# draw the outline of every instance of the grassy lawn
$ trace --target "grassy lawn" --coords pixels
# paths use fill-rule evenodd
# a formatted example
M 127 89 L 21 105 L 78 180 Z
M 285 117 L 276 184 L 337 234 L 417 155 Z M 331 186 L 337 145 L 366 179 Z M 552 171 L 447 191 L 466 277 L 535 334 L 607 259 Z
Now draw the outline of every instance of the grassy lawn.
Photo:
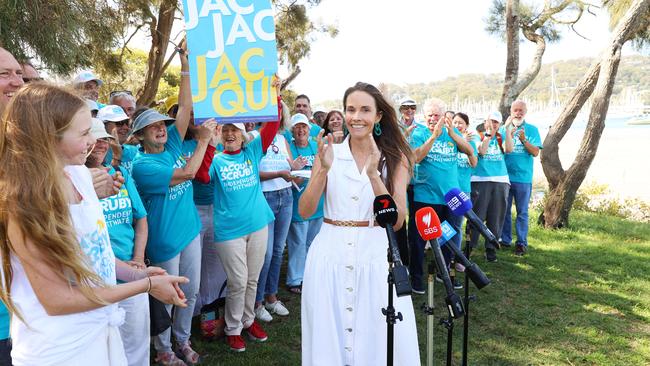
M 531 223 L 529 238 L 531 248 L 524 258 L 514 256 L 512 249 L 501 249 L 497 263 L 486 263 L 480 247 L 472 257 L 493 281 L 480 292 L 470 284 L 471 293 L 478 296 L 470 305 L 470 332 L 469 365 L 650 365 L 650 225 L 589 213 L 573 212 L 571 229 L 546 231 Z M 279 295 L 291 312 L 287 318 L 275 317 L 272 323 L 265 325 L 270 339 L 264 344 L 247 343 L 247 352 L 233 355 L 222 340 L 212 341 L 193 340 L 197 350 L 205 355 L 203 365 L 300 365 L 300 298 L 282 290 Z M 422 362 L 426 362 L 426 320 L 420 308 L 426 297 L 414 295 Z M 435 330 L 435 365 L 444 365 L 446 350 L 446 329 L 438 325 Z M 462 330 L 462 319 L 454 322 L 454 365 L 460 365 Z M 436 319 L 447 315 L 442 303 L 443 291 L 441 284 L 436 284 Z M 283 270 L 281 281 L 286 278 Z M 384 323 L 374 326 L 386 327 Z

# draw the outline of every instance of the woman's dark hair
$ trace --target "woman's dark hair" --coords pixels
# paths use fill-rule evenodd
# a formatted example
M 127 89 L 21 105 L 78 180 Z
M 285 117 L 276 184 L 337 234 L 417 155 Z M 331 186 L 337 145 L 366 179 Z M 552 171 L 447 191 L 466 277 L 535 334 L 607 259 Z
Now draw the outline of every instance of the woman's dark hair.
M 342 112 L 338 110 L 330 110 L 332 111 L 328 112 L 323 122 L 324 136 L 326 136 L 333 131 L 329 128 L 329 119 L 335 114 L 341 115 L 342 121 L 343 119 L 342 123 L 344 126 L 344 116 Z M 344 133 L 345 131 L 345 127 L 344 129 Z
M 460 117 L 467 125 L 468 127 L 470 124 L 468 115 L 462 112 L 458 112 L 454 114 L 454 118 L 456 117 Z
M 380 160 L 379 170 L 383 177 L 384 168 L 386 168 L 387 175 L 384 180 L 389 193 L 394 194 L 392 180 L 393 175 L 405 157 L 407 161 L 409 174 L 412 172 L 413 162 L 412 150 L 403 135 L 398 125 L 398 120 L 394 109 L 377 88 L 370 84 L 362 82 L 357 82 L 356 84 L 345 91 L 343 99 L 344 107 L 345 111 L 347 107 L 347 99 L 350 94 L 357 91 L 361 91 L 369 94 L 375 101 L 377 111 L 382 116 L 379 122 L 382 132 L 379 137 L 373 133 L 373 137 L 384 159 Z

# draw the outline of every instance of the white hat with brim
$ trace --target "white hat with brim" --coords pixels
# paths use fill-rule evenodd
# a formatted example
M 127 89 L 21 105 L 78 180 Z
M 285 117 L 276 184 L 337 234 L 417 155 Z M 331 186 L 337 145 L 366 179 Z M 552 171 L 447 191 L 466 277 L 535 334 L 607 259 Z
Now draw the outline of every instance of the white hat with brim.
M 502 122 L 502 114 L 498 111 L 491 111 L 487 117 L 488 120 L 492 120 L 497 121 L 500 123 Z
M 291 127 L 293 130 L 293 127 L 299 124 L 304 124 L 308 126 L 309 126 L 309 120 L 305 115 L 301 113 L 297 113 L 291 117 Z
M 92 135 L 95 139 L 99 139 L 108 138 L 114 139 L 114 137 L 106 132 L 104 124 L 100 119 L 96 118 L 92 118 L 91 129 L 90 131 Z
M 74 84 L 78 84 L 83 83 L 90 81 L 96 81 L 100 87 L 103 83 L 103 81 L 96 76 L 92 71 L 88 70 L 79 73 L 75 78 L 73 82 Z
M 129 118 L 121 107 L 116 105 L 107 105 L 98 110 L 97 118 L 105 122 L 117 122 L 122 121 L 130 119 Z
M 246 133 L 246 129 L 244 124 L 242 123 L 227 123 L 223 125 L 232 125 L 236 127 L 242 131 L 242 132 Z
M 135 134 L 136 132 L 141 130 L 150 125 L 160 121 L 164 121 L 167 127 L 175 122 L 175 119 L 168 116 L 160 113 L 153 109 L 148 109 L 138 115 L 133 122 L 133 128 L 131 134 Z

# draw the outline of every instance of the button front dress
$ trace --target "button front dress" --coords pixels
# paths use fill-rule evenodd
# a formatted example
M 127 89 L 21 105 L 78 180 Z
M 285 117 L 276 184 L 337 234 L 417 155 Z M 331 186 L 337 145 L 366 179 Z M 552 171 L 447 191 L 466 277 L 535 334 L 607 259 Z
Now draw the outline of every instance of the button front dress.
M 334 220 L 369 221 L 370 227 L 353 227 L 337 226 L 325 223 L 309 248 L 304 275 L 301 307 L 302 333 L 302 365 L 386 365 L 386 349 L 387 333 L 386 320 L 380 309 L 387 307 L 387 278 L 388 272 L 386 231 L 379 226 L 372 226 L 374 192 L 366 174 L 358 170 L 349 147 L 349 138 L 342 143 L 333 145 L 334 159 L 327 176 L 324 211 L 325 217 Z M 398 298 L 394 293 L 394 306 L 397 312 L 401 312 L 404 320 L 395 323 L 394 344 L 395 365 L 420 365 L 419 351 L 414 311 L 410 296 Z

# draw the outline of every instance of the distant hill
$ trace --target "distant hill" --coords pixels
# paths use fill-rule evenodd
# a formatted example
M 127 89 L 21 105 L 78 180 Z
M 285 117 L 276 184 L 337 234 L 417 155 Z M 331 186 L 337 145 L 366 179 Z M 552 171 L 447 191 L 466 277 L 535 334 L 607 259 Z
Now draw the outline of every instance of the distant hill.
M 453 105 L 464 103 L 499 102 L 503 80 L 503 73 L 492 74 L 463 74 L 435 82 L 399 85 L 388 83 L 379 84 L 380 89 L 396 103 L 403 95 L 408 95 L 422 102 L 432 95 L 440 98 Z M 521 98 L 545 104 L 549 102 L 551 95 L 551 69 L 555 74 L 555 81 L 560 103 L 564 101 L 585 73 L 594 59 L 590 58 L 581 58 L 564 61 L 559 61 L 543 65 L 536 79 L 522 94 Z M 633 55 L 622 58 L 611 100 L 614 104 L 641 104 L 650 105 L 650 56 Z M 330 101 L 323 103 L 326 107 L 340 108 L 340 101 Z

